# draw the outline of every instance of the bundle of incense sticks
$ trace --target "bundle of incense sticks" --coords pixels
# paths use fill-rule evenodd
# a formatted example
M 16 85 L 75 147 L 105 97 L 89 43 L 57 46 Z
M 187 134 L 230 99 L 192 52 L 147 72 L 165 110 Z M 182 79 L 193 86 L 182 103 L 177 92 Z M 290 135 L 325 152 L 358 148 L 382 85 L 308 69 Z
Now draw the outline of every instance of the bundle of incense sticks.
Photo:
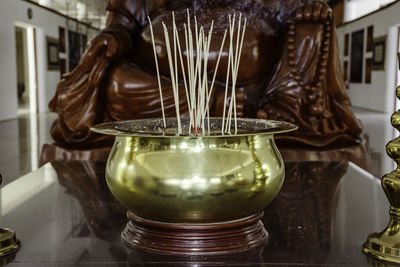
M 182 129 L 179 102 L 179 85 L 178 68 L 181 68 L 188 107 L 189 121 L 189 135 L 210 135 L 210 99 L 212 95 L 220 61 L 228 30 L 229 32 L 229 47 L 222 122 L 221 134 L 232 134 L 232 118 L 234 122 L 234 134 L 237 134 L 237 122 L 236 99 L 235 90 L 240 61 L 247 21 L 246 17 L 242 26 L 242 13 L 239 16 L 236 28 L 236 15 L 228 17 L 229 21 L 229 26 L 224 33 L 215 68 L 211 81 L 209 81 L 207 64 L 209 56 L 209 51 L 213 33 L 214 22 L 213 21 L 207 34 L 203 26 L 198 25 L 196 16 L 194 16 L 194 32 L 192 31 L 191 22 L 191 15 L 187 9 L 187 23 L 184 24 L 185 42 L 184 52 L 182 49 L 175 20 L 175 14 L 172 12 L 172 40 L 171 42 L 167 27 L 162 21 L 169 65 L 173 94 L 175 104 L 177 123 L 177 135 L 182 134 Z M 160 95 L 164 129 L 166 131 L 166 124 L 160 74 L 158 63 L 157 54 L 152 25 L 149 17 L 150 30 L 153 46 Z M 229 83 L 231 83 L 231 94 L 228 102 Z M 185 52 L 186 58 L 186 69 L 182 54 Z

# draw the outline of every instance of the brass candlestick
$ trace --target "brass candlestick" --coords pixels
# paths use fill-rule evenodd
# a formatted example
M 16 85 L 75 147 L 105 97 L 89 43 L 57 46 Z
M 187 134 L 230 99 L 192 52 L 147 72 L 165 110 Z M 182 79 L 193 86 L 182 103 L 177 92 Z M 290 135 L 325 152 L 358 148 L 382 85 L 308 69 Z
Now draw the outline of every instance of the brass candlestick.
M 16 234 L 13 230 L 4 228 L 0 228 L 0 265 L 2 265 L 12 260 L 13 259 L 13 255 L 19 250 L 20 246 L 20 241 L 16 238 Z M 0 185 L 2 181 L 2 176 L 0 174 Z
M 390 215 L 390 220 L 386 229 L 379 233 L 373 233 L 369 235 L 367 240 L 363 247 L 363 251 L 364 253 L 380 260 L 382 260 L 396 263 L 400 263 L 400 168 L 398 167 L 393 171 L 382 178 L 382 186 L 390 203 L 390 207 L 389 211 Z M 400 161 L 400 137 L 398 137 L 388 143 L 386 149 L 388 156 L 392 158 L 397 164 L 399 167 Z M 392 115 L 391 120 L 392 125 L 398 130 L 400 130 L 400 111 L 397 111 Z M 396 95 L 400 100 L 400 85 L 396 91 Z M 399 55 L 398 54 L 400 60 L 400 53 Z

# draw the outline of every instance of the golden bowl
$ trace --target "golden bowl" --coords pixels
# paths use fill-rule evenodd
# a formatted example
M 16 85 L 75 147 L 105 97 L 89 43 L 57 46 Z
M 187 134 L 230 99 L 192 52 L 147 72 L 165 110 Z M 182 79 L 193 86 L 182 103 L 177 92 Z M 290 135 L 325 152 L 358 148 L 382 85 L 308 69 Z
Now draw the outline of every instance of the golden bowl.
M 237 119 L 237 135 L 221 134 L 222 118 L 210 118 L 210 135 L 198 136 L 189 135 L 189 120 L 182 120 L 183 135 L 176 135 L 176 119 L 167 119 L 167 129 L 165 133 L 162 119 L 151 119 L 106 123 L 95 126 L 92 130 L 99 133 L 117 136 L 108 160 L 106 170 L 106 179 L 112 194 L 134 214 L 146 219 L 171 223 L 216 223 L 236 220 L 259 213 L 273 200 L 280 190 L 284 180 L 284 167 L 282 159 L 273 139 L 274 134 L 292 131 L 298 128 L 290 123 L 252 119 Z

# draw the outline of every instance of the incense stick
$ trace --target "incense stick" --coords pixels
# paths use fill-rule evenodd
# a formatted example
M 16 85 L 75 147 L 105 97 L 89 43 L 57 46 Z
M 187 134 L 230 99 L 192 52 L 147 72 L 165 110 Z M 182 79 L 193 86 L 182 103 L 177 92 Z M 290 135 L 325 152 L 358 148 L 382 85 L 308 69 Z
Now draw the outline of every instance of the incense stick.
M 178 135 L 182 133 L 180 117 L 179 108 L 179 100 L 177 94 L 175 76 L 174 70 L 174 66 L 172 60 L 171 50 L 170 45 L 168 31 L 166 26 L 163 21 L 162 24 L 164 28 L 164 34 L 166 43 L 168 59 L 170 68 L 171 80 L 172 81 L 173 93 L 175 105 L 177 120 L 178 131 Z
M 191 107 L 192 107 L 191 114 L 193 117 L 193 125 L 191 125 L 191 127 L 193 126 L 194 134 L 196 135 L 197 134 L 196 127 L 196 110 L 197 112 L 195 93 L 196 80 L 195 75 L 194 59 L 193 42 L 193 38 L 190 23 L 190 14 L 188 8 L 187 10 L 188 31 L 189 49 L 189 63 L 190 63 L 188 67 L 190 70 L 190 78 L 189 76 L 190 84 L 190 88 L 189 93 L 190 91 Z
M 240 45 L 239 57 L 238 60 L 236 67 L 236 75 L 235 80 L 237 79 L 238 69 L 239 71 L 240 62 L 242 51 L 244 38 L 247 24 L 247 18 L 245 18 L 243 29 Z M 238 130 L 237 127 L 237 120 L 236 115 L 237 117 L 236 106 L 236 97 L 235 99 L 235 133 L 236 135 Z
M 207 116 L 207 122 L 208 130 L 208 134 L 210 134 L 210 115 L 208 105 L 208 100 L 210 96 L 208 85 L 208 74 L 207 69 L 206 67 L 205 74 L 205 81 L 206 87 L 205 102 L 203 108 L 205 108 L 204 112 Z M 206 58 L 208 62 L 209 55 L 209 51 L 211 43 L 212 34 L 213 30 L 214 22 L 212 19 L 208 35 L 207 52 Z
M 186 78 L 186 73 L 183 60 L 181 47 L 180 45 L 180 41 L 178 33 L 177 28 L 175 27 L 177 42 L 178 47 L 179 57 L 181 64 L 182 74 L 183 78 L 186 97 L 188 107 L 189 117 L 189 134 L 190 134 L 193 117 L 191 113 L 191 108 L 190 97 L 188 89 L 188 86 Z M 186 26 L 186 25 L 184 25 L 185 27 L 185 40 L 187 45 Z
M 235 19 L 235 14 L 233 17 L 233 21 L 232 23 L 231 15 L 229 15 L 229 34 L 230 39 L 228 57 L 228 61 L 227 74 L 224 99 L 223 120 L 222 123 L 222 128 L 221 130 L 223 135 L 227 130 L 226 126 L 228 125 L 228 120 L 229 116 L 226 117 L 227 121 L 225 126 L 225 123 L 226 107 L 227 95 L 228 91 L 229 79 L 231 63 L 233 64 L 233 62 L 231 62 L 231 59 L 233 51 L 232 43 L 233 41 L 233 30 Z
M 232 69 L 232 84 L 231 99 L 229 109 L 229 122 L 228 126 L 229 132 L 230 133 L 232 118 L 232 107 L 233 109 L 234 116 L 235 118 L 235 124 L 237 129 L 237 123 L 236 112 L 237 114 L 236 107 L 236 87 L 237 73 L 238 55 L 239 49 L 240 33 L 241 19 L 242 15 L 240 12 L 238 23 L 236 43 L 235 52 L 235 56 L 233 60 Z M 234 31 L 234 25 L 235 21 L 234 19 L 232 31 Z
M 233 105 L 235 101 L 235 75 L 235 71 L 237 59 L 238 47 L 238 42 L 237 40 L 235 52 L 235 57 L 233 57 L 233 53 L 231 54 L 230 54 L 232 62 L 231 69 L 232 67 L 232 80 L 231 95 L 229 107 L 228 112 L 228 122 L 226 126 L 226 132 L 230 134 L 231 134 L 231 130 L 232 112 Z M 232 24 L 230 28 L 232 39 L 234 38 L 234 34 L 236 18 L 235 19 L 236 14 L 234 14 L 233 20 Z M 242 17 L 239 17 L 238 28 L 238 33 L 239 35 L 240 27 L 240 18 Z
M 174 87 L 176 100 L 175 104 L 176 103 L 177 104 L 176 108 L 177 118 L 179 118 L 178 121 L 178 134 L 181 134 L 182 132 L 180 114 L 180 110 L 179 105 L 180 107 L 179 96 L 179 83 L 178 74 L 177 55 L 177 42 L 176 35 L 177 33 L 175 20 L 175 16 L 174 12 L 172 12 L 173 24 L 173 29 L 174 49 L 174 53 L 175 73 L 175 89 Z
M 200 104 L 201 110 L 202 128 L 205 132 L 205 118 L 206 114 L 205 105 L 206 99 L 208 92 L 208 83 L 207 72 L 208 56 L 209 44 L 209 40 L 207 36 L 205 36 L 203 40 L 203 62 L 204 60 L 203 67 L 202 90 L 201 97 L 201 106 Z M 203 34 L 205 35 L 204 31 Z
M 236 51 L 235 56 L 235 70 L 232 89 L 232 93 L 234 112 L 235 131 L 236 134 L 237 130 L 237 119 L 236 100 L 236 86 L 237 76 L 238 58 L 239 47 L 240 35 L 240 30 L 242 14 L 240 13 L 238 26 L 237 35 Z
M 152 25 L 152 23 L 149 16 L 148 15 L 148 20 L 149 22 L 151 35 L 152 41 L 156 67 L 158 83 L 159 89 L 162 114 L 164 128 L 164 132 L 166 132 L 166 123 L 164 107 L 163 99 L 161 82 L 160 77 L 159 69 L 158 64 L 157 54 L 154 37 Z

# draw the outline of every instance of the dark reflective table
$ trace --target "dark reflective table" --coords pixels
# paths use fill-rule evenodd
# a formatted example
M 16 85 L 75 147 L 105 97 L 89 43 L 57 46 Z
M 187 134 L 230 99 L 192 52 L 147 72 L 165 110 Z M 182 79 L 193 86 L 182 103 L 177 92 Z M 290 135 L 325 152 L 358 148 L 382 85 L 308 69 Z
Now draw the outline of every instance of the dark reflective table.
M 190 266 L 391 266 L 371 259 L 361 253 L 361 246 L 369 233 L 383 229 L 388 221 L 388 203 L 380 186 L 381 181 L 351 163 L 343 162 L 286 162 L 286 176 L 284 185 L 278 197 L 265 209 L 263 221 L 270 237 L 264 246 L 247 253 L 226 256 L 206 257 L 176 257 L 145 253 L 125 247 L 120 240 L 120 234 L 127 221 L 124 208 L 115 200 L 107 188 L 104 176 L 105 162 L 93 161 L 66 161 L 50 163 L 35 171 L 5 186 L 0 190 L 1 204 L 1 215 L 0 226 L 14 229 L 23 246 L 9 266 Z

